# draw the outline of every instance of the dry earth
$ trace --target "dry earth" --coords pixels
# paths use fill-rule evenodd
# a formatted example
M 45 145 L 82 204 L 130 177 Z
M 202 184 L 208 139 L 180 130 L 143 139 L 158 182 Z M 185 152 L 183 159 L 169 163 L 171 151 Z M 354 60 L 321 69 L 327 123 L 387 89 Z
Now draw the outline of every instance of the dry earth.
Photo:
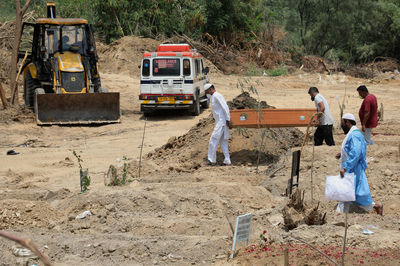
M 230 144 L 233 150 L 246 152 L 234 158 L 234 165 L 230 167 L 202 167 L 210 131 L 200 130 L 190 148 L 184 145 L 174 152 L 160 151 L 162 146 L 169 143 L 179 144 L 180 137 L 197 127 L 201 120 L 209 117 L 210 109 L 204 110 L 198 118 L 181 112 L 158 113 L 148 118 L 147 123 L 139 110 L 139 79 L 134 72 L 119 73 L 121 69 L 112 69 L 105 60 L 102 67 L 104 71 L 102 83 L 112 91 L 119 91 L 121 95 L 122 123 L 98 126 L 39 127 L 34 123 L 32 114 L 27 109 L 22 112 L 0 111 L 0 188 L 0 229 L 30 238 L 45 252 L 56 265 L 126 265 L 175 264 L 179 265 L 200 264 L 281 265 L 283 261 L 282 248 L 290 243 L 290 264 L 295 265 L 321 265 L 329 261 L 290 237 L 298 237 L 324 250 L 336 260 L 342 243 L 344 216 L 333 211 L 335 203 L 324 201 L 324 182 L 326 174 L 338 174 L 338 162 L 334 157 L 344 136 L 337 128 L 334 135 L 337 147 L 316 146 L 313 161 L 311 141 L 303 149 L 300 173 L 300 188 L 306 190 L 306 199 L 310 200 L 311 165 L 313 165 L 313 197 L 315 202 L 320 201 L 320 210 L 327 212 L 327 224 L 318 226 L 303 225 L 289 232 L 284 230 L 281 211 L 288 201 L 283 195 L 290 174 L 291 152 L 299 148 L 293 146 L 301 142 L 301 135 L 284 135 L 289 131 L 275 130 L 279 136 L 268 140 L 264 157 L 257 172 L 253 154 L 259 146 L 260 132 L 254 131 L 251 139 L 246 141 L 234 132 Z M 257 87 L 260 99 L 277 108 L 309 108 L 314 106 L 306 92 L 309 86 L 317 86 L 328 101 L 338 127 L 339 111 L 336 96 L 342 99 L 347 91 L 345 111 L 356 114 L 361 103 L 355 88 L 364 83 L 384 106 L 384 120 L 374 132 L 376 145 L 367 148 L 369 165 L 367 172 L 373 198 L 384 203 L 384 217 L 373 214 L 349 214 L 348 253 L 345 261 L 352 264 L 389 265 L 400 265 L 399 251 L 400 237 L 400 133 L 399 101 L 398 90 L 400 83 L 398 74 L 388 73 L 373 80 L 356 79 L 340 74 L 327 75 L 298 72 L 286 77 L 255 77 L 249 81 Z M 233 241 L 230 224 L 234 224 L 236 215 L 252 213 L 253 217 L 250 243 L 255 246 L 246 249 L 242 248 L 235 259 L 226 261 Z M 123 156 L 127 157 L 130 183 L 124 186 L 112 187 L 104 185 L 104 176 L 110 164 L 121 165 Z M 215 72 L 210 75 L 217 88 L 229 101 L 240 93 L 236 83 L 245 77 L 224 75 Z M 88 192 L 80 194 L 78 165 L 73 150 L 81 155 L 84 168 L 88 168 L 92 183 Z M 0 238 L 0 265 L 15 265 L 19 259 L 12 252 L 13 242 Z M 136 174 L 145 122 L 146 130 L 143 148 L 143 170 L 140 177 Z M 268 244 L 261 249 L 259 237 L 263 230 L 267 230 Z M 81 220 L 74 217 L 88 209 L 94 214 Z M 7 156 L 6 152 L 13 148 L 19 155 Z M 375 234 L 363 235 L 363 229 L 368 227 Z M 30 258 L 30 264 L 38 261 Z
M 254 216 L 252 227 L 251 242 L 258 246 L 260 233 L 265 229 L 273 247 L 288 240 L 287 235 L 297 236 L 318 246 L 340 247 L 343 233 L 343 216 L 333 212 L 334 203 L 324 201 L 324 175 L 337 173 L 338 163 L 333 157 L 340 147 L 315 147 L 314 172 L 314 199 L 321 201 L 321 208 L 327 212 L 328 224 L 321 226 L 302 226 L 290 232 L 283 231 L 281 210 L 288 200 L 282 196 L 290 173 L 290 152 L 276 154 L 281 158 L 273 163 L 262 162 L 258 174 L 251 163 L 226 167 L 201 167 L 197 169 L 171 168 L 171 153 L 165 165 L 157 158 L 144 156 L 144 170 L 140 178 L 135 175 L 131 184 L 120 187 L 105 187 L 103 181 L 109 165 L 125 155 L 133 168 L 137 164 L 145 120 L 138 110 L 139 79 L 118 74 L 103 74 L 103 83 L 113 91 L 121 91 L 122 123 L 95 127 L 37 127 L 27 114 L 18 121 L 5 121 L 0 125 L 2 134 L 0 170 L 1 194 L 0 228 L 21 236 L 30 237 L 41 247 L 48 245 L 45 250 L 51 259 L 59 265 L 79 264 L 92 265 L 116 263 L 120 265 L 145 264 L 194 264 L 226 263 L 226 256 L 231 247 L 232 235 L 229 223 L 233 224 L 237 215 L 251 212 Z M 355 88 L 364 82 L 384 105 L 384 120 L 375 131 L 374 141 L 378 144 L 368 148 L 369 167 L 367 173 L 374 199 L 385 203 L 385 216 L 381 217 L 374 214 L 349 214 L 349 247 L 366 250 L 347 255 L 354 263 L 373 252 L 397 250 L 400 239 L 399 208 L 399 119 L 397 112 L 399 81 L 390 79 L 376 81 L 361 80 L 339 75 L 324 75 L 299 73 L 288 77 L 272 78 L 268 77 L 254 78 L 263 84 L 258 86 L 259 98 L 276 107 L 313 107 L 305 90 L 311 85 L 316 85 L 327 99 L 336 119 L 339 112 L 335 96 L 343 97 L 346 88 L 348 97 L 346 111 L 356 113 L 361 101 L 356 95 Z M 166 144 L 171 137 L 180 137 L 211 113 L 206 109 L 199 117 L 173 112 L 151 116 L 146 123 L 146 132 L 143 150 L 145 155 Z M 238 258 L 228 263 L 241 264 L 281 263 L 282 255 L 276 247 L 277 252 L 240 252 Z M 219 91 L 230 100 L 240 93 L 236 86 L 238 76 L 215 75 L 211 77 Z M 309 142 L 303 151 L 300 187 L 306 190 L 306 198 L 310 197 L 310 169 L 312 161 L 312 146 Z M 79 174 L 76 160 L 72 155 L 72 150 L 81 151 L 84 167 L 88 168 L 92 181 L 89 192 L 79 194 Z M 291 262 L 295 264 L 319 264 L 327 261 L 304 247 L 294 253 Z M 14 265 L 17 260 L 10 248 L 15 244 L 2 238 L 0 259 L 3 265 Z M 396 265 L 400 259 L 387 256 L 379 256 L 379 263 Z M 78 221 L 74 216 L 89 209 L 94 215 Z M 199 137 L 197 147 L 207 148 L 208 136 Z M 362 235 L 362 229 L 370 224 L 374 235 Z M 251 151 L 257 148 L 247 141 L 242 148 Z M 337 129 L 334 140 L 339 144 L 343 137 Z M 187 161 L 201 163 L 204 157 L 196 156 Z M 11 148 L 20 153 L 14 156 L 5 155 Z M 308 253 L 314 254 L 311 262 L 306 259 Z

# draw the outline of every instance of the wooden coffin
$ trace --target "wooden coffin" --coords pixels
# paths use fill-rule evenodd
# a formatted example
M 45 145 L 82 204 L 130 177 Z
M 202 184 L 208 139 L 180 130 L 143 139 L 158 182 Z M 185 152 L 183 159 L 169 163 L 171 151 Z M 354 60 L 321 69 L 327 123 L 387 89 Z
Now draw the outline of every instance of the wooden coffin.
M 240 109 L 236 110 L 230 110 L 231 122 L 233 127 L 251 128 L 261 128 L 296 127 L 307 127 L 312 117 L 318 111 L 315 109 L 262 109 L 258 110 L 254 109 Z M 316 115 L 313 120 L 316 120 Z

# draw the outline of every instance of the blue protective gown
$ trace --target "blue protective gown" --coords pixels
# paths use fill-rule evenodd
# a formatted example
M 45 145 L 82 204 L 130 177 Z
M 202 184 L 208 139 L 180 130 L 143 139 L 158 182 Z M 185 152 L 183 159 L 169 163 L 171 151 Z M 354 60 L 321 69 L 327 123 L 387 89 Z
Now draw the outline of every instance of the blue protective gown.
M 344 149 L 348 156 L 347 160 L 341 164 L 341 169 L 345 168 L 347 173 L 355 173 L 355 192 L 356 200 L 351 203 L 361 206 L 367 206 L 372 204 L 373 202 L 370 192 L 365 170 L 367 168 L 366 151 L 367 146 L 364 137 L 358 129 L 351 132 L 347 139 Z

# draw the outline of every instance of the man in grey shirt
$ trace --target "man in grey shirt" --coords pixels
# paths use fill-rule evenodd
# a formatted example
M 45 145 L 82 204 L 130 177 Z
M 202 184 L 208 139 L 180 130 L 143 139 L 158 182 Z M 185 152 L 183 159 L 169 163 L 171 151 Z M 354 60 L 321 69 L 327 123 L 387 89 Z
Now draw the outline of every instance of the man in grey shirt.
M 321 146 L 324 140 L 329 147 L 335 145 L 332 132 L 333 128 L 333 124 L 334 120 L 330 113 L 329 105 L 323 96 L 321 95 L 316 87 L 310 87 L 308 93 L 311 97 L 311 100 L 315 102 L 315 105 L 319 113 L 318 117 L 319 123 L 316 131 L 314 135 L 314 142 L 315 146 Z

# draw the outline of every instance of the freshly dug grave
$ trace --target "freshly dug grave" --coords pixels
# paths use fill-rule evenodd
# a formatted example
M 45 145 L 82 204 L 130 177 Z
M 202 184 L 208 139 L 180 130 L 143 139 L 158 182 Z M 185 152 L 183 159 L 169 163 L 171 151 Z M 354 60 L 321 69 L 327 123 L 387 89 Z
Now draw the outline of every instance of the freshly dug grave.
M 279 128 L 275 129 L 237 129 L 231 130 L 231 137 L 229 141 L 229 148 L 233 165 L 246 165 L 250 166 L 258 163 L 261 165 L 269 164 L 278 161 L 280 155 L 292 147 L 298 146 L 302 143 L 303 136 L 302 132 L 295 128 Z M 184 135 L 170 138 L 168 142 L 161 147 L 156 149 L 148 154 L 147 158 L 154 160 L 161 168 L 167 167 L 171 170 L 182 171 L 188 171 L 200 168 L 207 159 L 208 147 L 209 139 L 213 131 L 215 124 L 211 115 L 201 120 Z M 252 108 L 260 104 L 264 108 L 273 108 L 265 102 L 259 102 L 250 96 L 246 91 L 232 100 L 234 101 L 228 103 L 231 109 L 235 109 Z M 223 160 L 223 154 L 219 151 L 217 154 L 217 164 L 221 164 Z

